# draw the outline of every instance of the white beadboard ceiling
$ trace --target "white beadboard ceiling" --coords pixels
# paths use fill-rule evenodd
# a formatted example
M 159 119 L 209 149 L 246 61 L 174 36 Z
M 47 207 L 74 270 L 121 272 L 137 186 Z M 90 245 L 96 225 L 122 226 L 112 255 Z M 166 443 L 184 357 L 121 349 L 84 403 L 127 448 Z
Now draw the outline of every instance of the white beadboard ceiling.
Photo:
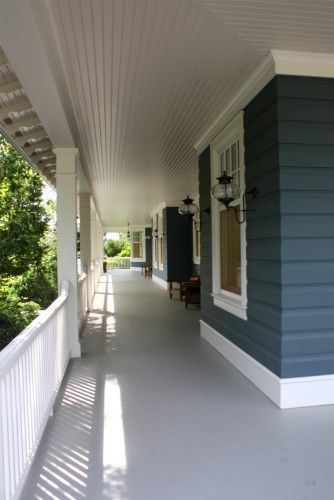
M 163 202 L 175 202 L 198 192 L 197 157 L 193 146 L 212 124 L 240 86 L 263 59 L 270 49 L 295 50 L 334 53 L 334 2 L 330 0 L 218 0 L 214 1 L 178 0 L 34 0 L 31 4 L 67 116 L 72 134 L 80 151 L 81 160 L 92 188 L 97 207 L 105 228 L 144 224 L 150 221 L 149 214 Z

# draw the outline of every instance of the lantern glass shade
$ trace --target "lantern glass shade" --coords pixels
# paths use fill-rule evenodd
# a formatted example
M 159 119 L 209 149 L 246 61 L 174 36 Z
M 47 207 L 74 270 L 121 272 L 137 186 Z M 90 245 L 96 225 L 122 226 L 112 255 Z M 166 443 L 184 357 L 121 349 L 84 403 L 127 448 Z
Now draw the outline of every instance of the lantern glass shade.
M 239 198 L 240 194 L 239 186 L 232 183 L 232 177 L 226 175 L 225 171 L 222 176 L 217 178 L 218 183 L 213 186 L 211 190 L 211 196 L 215 199 L 222 203 L 227 207 L 233 200 Z
M 197 214 L 199 210 L 199 208 L 194 202 L 193 204 L 193 199 L 189 198 L 189 196 L 187 196 L 187 197 L 183 202 L 178 209 L 179 214 L 182 215 L 187 215 L 191 217 Z

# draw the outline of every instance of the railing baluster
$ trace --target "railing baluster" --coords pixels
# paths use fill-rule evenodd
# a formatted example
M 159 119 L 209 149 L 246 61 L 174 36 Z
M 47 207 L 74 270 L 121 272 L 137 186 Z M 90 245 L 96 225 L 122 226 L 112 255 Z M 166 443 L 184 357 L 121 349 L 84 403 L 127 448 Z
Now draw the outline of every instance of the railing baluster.
M 69 339 L 64 330 L 64 311 L 67 306 L 68 288 L 68 283 L 64 283 L 62 295 L 6 347 L 0 353 L 0 500 L 11 500 L 18 497 L 21 491 L 38 444 L 49 416 L 49 411 L 66 368 L 69 356 Z

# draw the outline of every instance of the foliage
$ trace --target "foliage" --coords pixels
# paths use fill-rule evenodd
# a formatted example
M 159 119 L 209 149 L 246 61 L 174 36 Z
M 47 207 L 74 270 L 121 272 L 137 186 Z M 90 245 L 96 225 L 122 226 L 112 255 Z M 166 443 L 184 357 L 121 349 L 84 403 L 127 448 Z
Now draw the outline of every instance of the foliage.
M 37 316 L 40 307 L 35 301 L 22 301 L 13 291 L 10 285 L 6 285 L 1 279 L 0 284 L 0 350 L 4 347 Z
M 10 340 L 27 326 L 37 315 L 41 307 L 46 309 L 57 296 L 56 238 L 54 230 L 55 224 L 55 203 L 51 201 L 46 204 L 42 200 L 43 182 L 39 175 L 33 171 L 25 161 L 4 138 L 0 136 L 0 349 L 6 345 Z
M 106 240 L 104 244 L 104 251 L 106 256 L 109 257 L 113 257 L 117 256 L 124 257 L 129 257 L 130 255 L 130 243 L 129 239 L 126 234 L 121 233 L 120 235 L 120 239 L 118 240 Z
M 43 249 L 41 245 L 41 240 L 47 228 L 48 215 L 43 205 L 42 196 L 43 181 L 39 175 L 33 171 L 25 161 L 4 138 L 0 136 L 0 276 L 7 276 L 19 275 L 25 272 L 29 266 L 33 264 L 38 265 L 42 259 Z
M 13 286 L 13 291 L 23 300 L 29 300 L 30 297 L 35 301 L 44 309 L 48 307 L 57 297 L 57 260 L 55 235 L 51 234 L 47 234 L 43 239 L 43 253 L 41 261 L 39 265 L 32 266 L 22 275 L 18 278 Z

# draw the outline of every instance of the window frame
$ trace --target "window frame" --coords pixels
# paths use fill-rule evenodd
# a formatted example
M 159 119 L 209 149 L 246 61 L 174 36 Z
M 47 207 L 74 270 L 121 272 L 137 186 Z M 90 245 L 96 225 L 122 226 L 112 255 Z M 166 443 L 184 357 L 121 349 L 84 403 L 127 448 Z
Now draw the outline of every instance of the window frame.
M 246 229 L 246 222 L 240 225 L 241 287 L 241 293 L 240 295 L 221 288 L 220 239 L 220 212 L 227 209 L 216 200 L 212 198 L 211 203 L 212 225 L 212 296 L 214 305 L 244 320 L 247 320 L 247 288 Z M 211 187 L 217 182 L 216 178 L 221 175 L 220 168 L 220 160 L 221 154 L 230 148 L 235 142 L 239 141 L 239 156 L 240 190 L 241 196 L 230 204 L 231 207 L 238 205 L 244 209 L 242 195 L 245 191 L 244 139 L 243 120 L 243 112 L 241 111 L 222 131 L 210 145 L 211 155 Z
M 145 229 L 134 228 L 131 232 L 131 256 L 130 258 L 132 262 L 146 262 L 146 244 L 145 233 Z M 134 242 L 133 239 L 134 233 L 141 233 L 141 235 L 142 253 L 143 257 L 134 257 L 133 246 Z
M 193 250 L 193 263 L 196 265 L 200 265 L 201 257 L 201 230 L 197 231 L 196 230 L 196 223 L 200 225 L 200 211 L 193 217 L 192 228 Z M 199 206 L 199 197 L 198 195 L 195 199 L 195 203 Z M 196 251 L 197 239 L 198 237 L 198 255 L 196 255 Z

